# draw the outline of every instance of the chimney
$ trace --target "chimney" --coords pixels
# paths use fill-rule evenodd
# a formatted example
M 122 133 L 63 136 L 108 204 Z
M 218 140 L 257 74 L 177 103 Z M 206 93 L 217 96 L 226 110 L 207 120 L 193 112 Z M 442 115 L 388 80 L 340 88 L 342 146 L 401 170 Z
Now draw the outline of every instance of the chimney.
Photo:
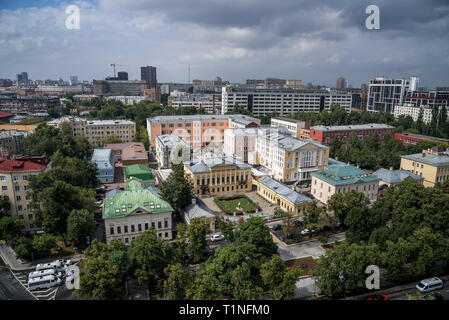
M 393 167 L 391 165 L 389 169 L 391 171 L 393 171 Z

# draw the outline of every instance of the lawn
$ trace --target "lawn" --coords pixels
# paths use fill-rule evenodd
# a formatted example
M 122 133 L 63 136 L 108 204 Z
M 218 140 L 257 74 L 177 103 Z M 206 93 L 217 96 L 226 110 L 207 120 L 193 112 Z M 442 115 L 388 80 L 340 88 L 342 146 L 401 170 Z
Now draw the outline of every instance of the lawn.
M 310 256 L 311 257 L 307 257 L 290 260 L 285 261 L 286 266 L 290 269 L 294 267 L 298 267 L 303 271 L 303 275 L 309 275 L 312 270 L 314 269 L 317 264 L 317 260 Z
M 217 205 L 224 213 L 232 215 L 235 211 L 238 216 L 242 212 L 235 210 L 239 203 L 245 214 L 246 213 L 255 213 L 257 208 L 261 212 L 261 208 L 255 203 L 245 195 L 239 195 L 226 196 L 214 197 L 214 201 Z
M 39 118 L 33 118 L 25 119 L 21 121 L 15 123 L 15 124 L 20 125 L 39 125 L 39 124 L 47 122 L 45 118 L 41 117 L 37 117 Z

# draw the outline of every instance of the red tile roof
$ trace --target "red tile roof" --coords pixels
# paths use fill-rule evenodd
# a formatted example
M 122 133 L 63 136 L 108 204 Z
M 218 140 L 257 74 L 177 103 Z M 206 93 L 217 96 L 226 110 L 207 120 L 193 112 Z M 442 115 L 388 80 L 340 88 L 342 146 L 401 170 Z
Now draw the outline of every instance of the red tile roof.
M 0 119 L 9 118 L 15 115 L 14 113 L 4 111 L 0 111 Z
M 7 172 L 33 171 L 41 171 L 45 169 L 47 167 L 43 164 L 41 164 L 31 160 L 17 160 L 5 158 L 0 158 L 0 171 Z

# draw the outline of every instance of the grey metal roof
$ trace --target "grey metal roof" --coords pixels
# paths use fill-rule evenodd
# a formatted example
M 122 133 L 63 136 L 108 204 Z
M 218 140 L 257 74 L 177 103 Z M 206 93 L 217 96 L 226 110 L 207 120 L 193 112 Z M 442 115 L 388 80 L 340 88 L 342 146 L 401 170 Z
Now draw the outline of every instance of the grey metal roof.
M 295 123 L 305 122 L 305 121 L 294 119 L 286 117 L 273 117 L 272 120 L 278 120 L 285 121 L 293 123 L 297 124 Z
M 181 143 L 182 144 L 187 145 L 179 136 L 172 134 L 169 134 L 165 135 L 161 135 L 156 137 L 164 147 L 172 148 Z
M 97 167 L 103 169 L 112 168 L 114 164 L 110 161 L 111 159 L 112 149 L 94 149 L 94 152 L 91 161 L 95 163 L 96 163 Z
M 252 166 L 230 157 L 220 157 L 218 158 L 202 159 L 194 161 L 187 161 L 183 164 L 193 173 L 197 173 L 210 172 L 210 169 L 218 165 L 225 164 L 235 164 L 239 169 L 243 169 L 252 168 Z
M 306 202 L 310 202 L 313 200 L 308 197 L 304 195 L 289 188 L 283 184 L 273 179 L 268 176 L 263 176 L 257 180 L 257 181 L 276 193 L 277 194 L 285 198 L 295 204 L 300 204 Z
M 402 158 L 414 161 L 439 167 L 440 166 L 449 166 L 449 152 L 448 154 L 446 150 L 446 153 L 442 153 L 438 155 L 434 154 L 427 153 L 423 154 L 425 155 L 423 158 L 422 153 L 407 155 L 401 156 L 401 159 Z
M 189 205 L 184 209 L 184 214 L 189 218 L 187 219 L 191 220 L 195 218 L 214 218 L 215 216 L 210 209 L 205 206 L 195 203 L 193 203 Z
M 413 173 L 407 170 L 390 170 L 383 168 L 382 168 L 372 173 L 381 180 L 389 184 L 402 182 L 404 180 L 409 177 L 419 181 L 424 179 L 424 178 Z
M 170 122 L 181 121 L 179 122 L 192 121 L 201 121 L 224 120 L 229 120 L 227 119 L 240 120 L 255 121 L 259 119 L 245 115 L 234 114 L 232 115 L 194 115 L 172 116 L 157 116 L 152 118 L 148 118 L 150 123 Z
M 367 124 L 355 125 L 331 126 L 325 126 L 321 125 L 317 126 L 314 126 L 310 128 L 311 130 L 322 131 L 338 131 L 359 130 L 366 130 L 387 129 L 394 129 L 395 127 L 389 125 L 376 123 L 371 123 Z
M 329 147 L 317 142 L 312 139 L 304 140 L 300 140 L 294 137 L 281 134 L 277 133 L 272 133 L 265 135 L 259 137 L 262 139 L 264 139 L 277 142 L 279 147 L 287 151 L 293 151 L 305 146 L 305 145 L 310 144 L 317 146 L 321 148 L 328 149 Z

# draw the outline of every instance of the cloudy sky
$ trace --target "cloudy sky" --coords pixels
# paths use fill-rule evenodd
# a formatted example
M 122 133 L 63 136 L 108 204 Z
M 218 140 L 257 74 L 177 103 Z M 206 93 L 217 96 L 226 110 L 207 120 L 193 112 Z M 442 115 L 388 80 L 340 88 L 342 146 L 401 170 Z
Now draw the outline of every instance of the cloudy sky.
M 267 77 L 302 79 L 304 83 L 325 84 L 334 87 L 336 77 L 343 76 L 355 87 L 367 82 L 371 78 L 380 76 L 397 77 L 420 76 L 422 87 L 449 86 L 449 0 L 195 0 L 99 0 L 87 1 L 27 0 L 0 0 L 0 78 L 14 78 L 17 73 L 27 71 L 31 79 L 66 78 L 76 74 L 80 80 L 102 79 L 113 74 L 111 63 L 120 64 L 117 71 L 128 71 L 130 79 L 140 79 L 140 66 L 152 65 L 157 67 L 158 82 L 187 82 L 189 64 L 191 71 L 191 79 L 213 79 L 217 76 L 233 82 L 243 82 L 247 79 L 263 79 Z M 367 30 L 365 26 L 366 15 L 365 10 L 368 5 L 377 5 L 380 10 L 380 30 Z M 66 6 L 76 4 L 80 9 L 80 30 L 66 29 Z

